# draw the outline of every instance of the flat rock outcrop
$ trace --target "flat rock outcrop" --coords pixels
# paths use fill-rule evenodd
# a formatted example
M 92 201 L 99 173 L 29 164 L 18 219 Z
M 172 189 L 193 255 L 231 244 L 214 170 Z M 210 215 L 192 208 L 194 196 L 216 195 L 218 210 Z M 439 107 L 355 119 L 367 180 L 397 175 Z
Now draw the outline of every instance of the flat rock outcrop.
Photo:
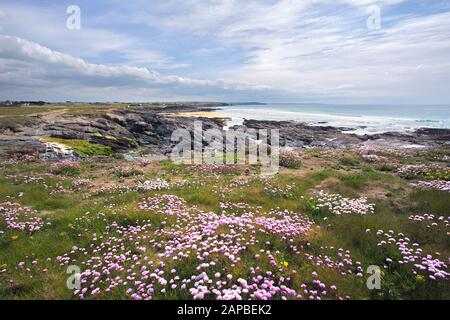
M 46 147 L 39 141 L 39 137 L 48 137 L 68 139 L 86 140 L 90 142 L 109 146 L 115 151 L 122 152 L 139 147 L 150 147 L 156 153 L 165 153 L 170 151 L 173 144 L 171 137 L 174 130 L 182 128 L 192 131 L 195 118 L 171 116 L 165 115 L 169 111 L 164 108 L 158 109 L 124 109 L 112 111 L 96 115 L 75 115 L 60 113 L 56 116 L 52 113 L 27 117 L 26 125 L 19 121 L 7 128 L 0 128 L 3 133 L 0 137 L 0 148 L 7 149 L 25 147 L 42 153 Z M 219 120 L 206 118 L 201 118 L 205 129 L 212 128 L 223 129 L 223 123 Z M 187 108 L 179 107 L 171 107 L 169 112 L 196 110 L 191 107 Z
M 422 128 L 415 131 L 406 133 L 394 132 L 389 132 L 381 134 L 369 135 L 359 135 L 348 133 L 351 129 L 350 128 L 325 126 L 311 126 L 303 123 L 291 121 L 271 121 L 245 120 L 243 126 L 247 128 L 262 129 L 279 129 L 280 137 L 280 145 L 288 147 L 307 147 L 320 146 L 338 148 L 368 142 L 379 142 L 387 146 L 412 145 L 432 147 L 437 146 L 450 146 L 450 129 L 442 129 Z
M 142 148 L 144 153 L 165 154 L 170 152 L 175 142 L 171 141 L 172 133 L 178 129 L 186 129 L 192 133 L 195 120 L 201 120 L 203 129 L 223 129 L 223 119 L 197 118 L 176 116 L 180 112 L 216 110 L 211 106 L 182 105 L 178 106 L 147 108 L 127 108 L 107 111 L 103 113 L 83 115 L 71 114 L 59 111 L 19 118 L 7 125 L 0 127 L 0 156 L 19 150 L 45 154 L 49 146 L 40 141 L 39 137 L 50 137 L 68 139 L 80 139 L 99 144 L 110 146 L 115 152 L 124 152 Z M 291 121 L 271 121 L 245 120 L 242 126 L 235 126 L 234 129 L 278 129 L 280 134 L 280 146 L 298 148 L 319 146 L 337 148 L 361 144 L 377 144 L 397 146 L 407 145 L 430 146 L 450 146 L 450 129 L 434 129 L 424 128 L 408 133 L 391 132 L 372 135 L 360 135 L 352 134 L 350 128 L 342 128 L 327 126 L 311 126 L 303 123 Z M 63 157 L 67 150 L 58 152 L 53 153 L 56 157 Z

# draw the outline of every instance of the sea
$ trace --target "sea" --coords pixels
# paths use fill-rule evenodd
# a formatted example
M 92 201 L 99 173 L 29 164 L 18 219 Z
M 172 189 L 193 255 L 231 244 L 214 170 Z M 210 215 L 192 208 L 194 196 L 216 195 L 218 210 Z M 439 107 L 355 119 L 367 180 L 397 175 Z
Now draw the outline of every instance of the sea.
M 267 104 L 238 104 L 220 107 L 219 113 L 230 118 L 226 125 L 229 127 L 243 123 L 244 119 L 286 121 L 296 121 L 315 126 L 328 126 L 349 128 L 345 132 L 363 135 L 390 132 L 404 132 L 413 131 L 419 128 L 450 128 L 450 105 L 375 105 L 315 104 L 290 104 L 269 103 Z

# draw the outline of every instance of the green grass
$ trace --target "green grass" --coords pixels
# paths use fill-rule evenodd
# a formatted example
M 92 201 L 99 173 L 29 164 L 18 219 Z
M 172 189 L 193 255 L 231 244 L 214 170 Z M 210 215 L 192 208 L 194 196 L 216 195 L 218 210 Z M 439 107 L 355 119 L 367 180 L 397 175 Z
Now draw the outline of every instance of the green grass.
M 339 177 L 345 187 L 346 186 L 355 189 L 362 189 L 366 185 L 371 182 L 377 182 L 381 181 L 388 182 L 392 182 L 396 180 L 393 176 L 369 169 L 365 171 L 353 173 L 343 174 Z
M 121 166 L 130 166 L 129 162 L 111 157 L 105 162 L 83 160 L 78 165 L 76 174 L 49 174 L 51 165 L 42 161 L 0 165 L 0 202 L 14 201 L 37 210 L 39 215 L 52 223 L 35 234 L 6 229 L 4 222 L 0 216 L 0 230 L 6 230 L 0 237 L 0 268 L 5 265 L 8 272 L 0 276 L 0 299 L 74 299 L 72 292 L 65 287 L 67 266 L 59 266 L 54 259 L 70 251 L 73 246 L 90 248 L 92 235 L 106 238 L 113 234 L 105 228 L 114 222 L 121 226 L 138 226 L 145 220 L 151 223 L 145 239 L 141 239 L 146 246 L 146 253 L 139 253 L 134 245 L 124 240 L 123 245 L 141 258 L 158 261 L 158 256 L 165 248 L 157 249 L 147 243 L 152 239 L 158 239 L 157 232 L 174 222 L 174 218 L 138 209 L 138 204 L 145 198 L 161 193 L 174 194 L 185 199 L 187 203 L 207 212 L 220 213 L 219 206 L 221 202 L 244 203 L 261 207 L 261 213 L 275 208 L 296 212 L 314 221 L 317 226 L 309 234 L 300 236 L 291 243 L 298 247 L 300 254 L 295 254 L 281 237 L 276 237 L 254 230 L 256 242 L 250 243 L 240 255 L 241 259 L 234 267 L 224 255 L 217 255 L 216 266 L 224 273 L 231 273 L 234 279 L 250 277 L 249 267 L 255 265 L 255 256 L 261 248 L 279 253 L 276 257 L 278 263 L 288 262 L 288 266 L 276 271 L 288 278 L 296 289 L 301 283 L 310 281 L 312 271 L 319 270 L 320 280 L 338 286 L 340 296 L 350 296 L 355 299 L 450 299 L 450 290 L 447 283 L 417 280 L 407 267 L 395 265 L 384 271 L 381 290 L 370 291 L 366 287 L 366 268 L 371 265 L 383 265 L 387 258 L 399 258 L 399 252 L 392 246 L 378 247 L 379 238 L 375 234 L 379 229 L 405 233 L 414 242 L 420 243 L 426 254 L 440 253 L 442 261 L 450 256 L 450 245 L 446 229 L 432 232 L 424 225 L 409 221 L 409 215 L 428 213 L 447 217 L 450 211 L 450 193 L 412 189 L 408 182 L 391 172 L 380 171 L 362 162 L 342 161 L 342 157 L 329 158 L 328 164 L 309 168 L 306 164 L 293 170 L 285 169 L 271 179 L 270 183 L 279 187 L 295 185 L 289 198 L 264 192 L 265 181 L 258 176 L 256 168 L 242 168 L 231 172 L 216 174 L 201 172 L 190 166 L 163 161 L 142 167 L 142 175 L 116 175 Z M 384 190 L 370 195 L 370 201 L 375 203 L 376 213 L 364 216 L 349 215 L 335 216 L 326 210 L 316 210 L 309 198 L 313 191 L 322 188 L 329 192 L 336 192 L 349 197 L 355 197 L 373 190 Z M 335 269 L 320 267 L 306 258 L 305 254 L 328 255 L 336 260 L 338 248 L 349 249 L 354 262 L 361 261 L 364 271 L 363 278 L 353 275 L 343 276 Z M 186 179 L 191 183 L 161 191 L 109 191 L 90 196 L 90 192 L 96 187 L 113 184 L 130 185 L 140 180 L 162 178 L 172 181 Z M 197 274 L 196 250 L 192 250 L 183 263 L 168 260 L 166 269 L 176 268 L 180 277 Z M 190 295 L 185 291 L 169 291 L 155 294 L 154 299 L 190 299 Z M 98 147 L 85 141 L 63 141 L 90 154 L 99 154 Z M 113 299 L 127 299 L 128 295 L 119 287 L 108 293 L 103 292 L 98 298 Z M 19 262 L 39 259 L 40 263 L 27 274 L 16 267 Z M 74 190 L 70 189 L 79 178 L 88 179 L 93 184 Z M 235 179 L 249 177 L 249 182 L 239 187 L 228 188 Z M 322 151 L 307 151 L 306 157 L 322 158 Z M 230 226 L 218 228 L 217 235 L 230 234 Z M 270 269 L 269 260 L 264 256 L 258 265 Z M 51 193 L 58 186 L 63 186 L 68 192 Z M 43 178 L 27 184 L 22 181 L 31 177 Z M 80 262 L 87 258 L 80 254 L 76 257 Z M 14 285 L 8 284 L 9 279 L 14 279 Z M 342 170 L 342 165 L 351 167 Z M 422 152 L 420 158 L 426 157 Z
M 443 215 L 447 217 L 450 215 L 450 197 L 449 193 L 440 191 L 432 190 L 416 190 L 410 194 L 409 198 L 411 206 L 411 211 L 415 213 L 428 213 L 440 215 Z
M 24 116 L 33 114 L 37 114 L 45 112 L 60 110 L 63 108 L 61 107 L 62 108 L 47 106 L 15 106 L 9 107 L 1 106 L 0 109 L 0 116 Z
M 343 157 L 339 159 L 339 163 L 345 166 L 352 166 L 354 167 L 359 165 L 360 161 L 352 157 Z
M 43 137 L 42 139 L 48 142 L 52 142 L 59 143 L 71 148 L 81 156 L 110 156 L 113 152 L 111 147 L 99 144 L 89 142 L 85 140 L 69 139 L 65 139 L 50 137 Z

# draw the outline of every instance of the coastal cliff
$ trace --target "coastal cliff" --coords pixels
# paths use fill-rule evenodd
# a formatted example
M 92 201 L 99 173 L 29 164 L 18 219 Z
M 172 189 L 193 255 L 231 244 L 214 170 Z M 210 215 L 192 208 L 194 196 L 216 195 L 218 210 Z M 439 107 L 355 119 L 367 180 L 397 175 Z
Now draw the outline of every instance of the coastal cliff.
M 212 105 L 185 104 L 179 105 L 140 107 L 128 106 L 124 108 L 119 108 L 84 114 L 69 113 L 58 110 L 18 118 L 13 121 L 3 121 L 0 126 L 0 154 L 7 155 L 9 150 L 28 150 L 44 154 L 48 148 L 48 142 L 81 141 L 94 145 L 106 146 L 113 152 L 126 152 L 139 149 L 142 153 L 167 154 L 173 145 L 171 138 L 172 132 L 177 129 L 185 129 L 192 131 L 194 120 L 202 120 L 203 130 L 214 128 L 222 130 L 225 123 L 225 119 L 211 117 L 189 117 L 185 115 L 190 113 L 214 111 L 216 106 Z M 284 147 L 299 148 L 323 146 L 324 147 L 338 148 L 361 144 L 377 144 L 387 146 L 413 145 L 426 147 L 439 146 L 448 146 L 450 139 L 450 129 L 430 129 L 424 128 L 408 133 L 387 133 L 372 135 L 358 135 L 347 132 L 351 129 L 327 126 L 311 126 L 300 122 L 288 121 L 271 121 L 245 120 L 242 126 L 234 127 L 244 129 L 278 129 L 280 133 L 280 145 Z

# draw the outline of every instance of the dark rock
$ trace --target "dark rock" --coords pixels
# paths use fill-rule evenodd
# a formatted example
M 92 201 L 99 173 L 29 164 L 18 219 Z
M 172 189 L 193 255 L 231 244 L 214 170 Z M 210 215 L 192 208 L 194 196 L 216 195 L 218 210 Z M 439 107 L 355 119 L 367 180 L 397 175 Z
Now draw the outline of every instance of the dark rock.
M 341 133 L 348 128 L 338 128 L 327 126 L 310 126 L 302 123 L 291 121 L 268 121 L 246 120 L 245 119 L 244 124 L 247 128 L 260 129 L 279 129 L 280 139 L 280 145 L 288 147 L 321 146 L 336 148 L 348 145 L 356 144 L 366 140 L 367 138 L 351 134 Z
M 39 140 L 35 138 L 30 137 L 14 136 L 0 136 L 0 158 L 5 159 L 9 159 L 12 155 L 20 153 L 21 154 L 26 154 L 35 155 L 45 153 L 46 147 L 44 143 Z
M 116 151 L 125 151 L 141 146 L 151 147 L 152 152 L 169 152 L 174 144 L 171 140 L 172 133 L 178 129 L 186 129 L 193 135 L 194 121 L 202 121 L 203 130 L 214 129 L 222 130 L 223 122 L 217 119 L 201 118 L 193 118 L 174 116 L 177 112 L 195 111 L 209 107 L 206 105 L 173 105 L 166 107 L 157 107 L 149 109 L 137 108 L 132 108 L 110 111 L 104 114 L 78 115 L 62 114 L 49 114 L 26 117 L 26 120 L 17 120 L 0 127 L 0 133 L 6 133 L 11 136 L 1 136 L 0 149 L 9 149 L 14 146 L 27 147 L 33 150 L 42 150 L 42 144 L 37 138 L 41 136 L 47 136 L 68 139 L 81 139 L 109 146 Z M 312 126 L 292 121 L 267 121 L 245 120 L 243 125 L 232 128 L 244 130 L 251 129 L 278 129 L 280 134 L 280 145 L 295 148 L 319 146 L 334 148 L 339 148 L 367 142 L 375 142 L 380 141 L 399 144 L 416 144 L 429 146 L 450 145 L 450 129 L 431 129 L 425 128 L 409 133 L 403 133 L 391 132 L 373 135 L 358 135 L 350 133 L 343 133 L 343 131 L 352 131 L 348 128 L 340 128 L 328 126 Z

